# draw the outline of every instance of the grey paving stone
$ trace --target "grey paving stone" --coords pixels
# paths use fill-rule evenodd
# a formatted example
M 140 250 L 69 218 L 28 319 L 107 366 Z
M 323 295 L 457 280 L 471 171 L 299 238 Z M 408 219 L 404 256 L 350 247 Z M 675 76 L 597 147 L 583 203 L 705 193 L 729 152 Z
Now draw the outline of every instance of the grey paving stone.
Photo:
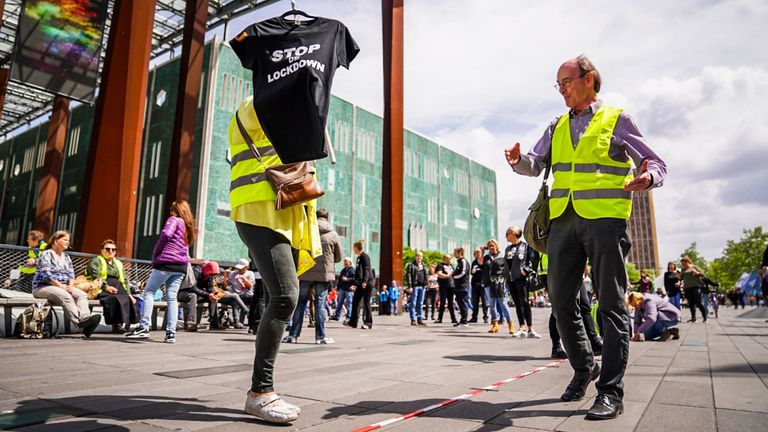
M 634 366 L 665 366 L 663 367 L 669 366 L 670 362 L 670 357 L 661 357 L 648 355 L 644 355 L 632 364 Z
M 554 430 L 572 415 L 583 416 L 592 402 L 587 401 L 565 402 L 560 401 L 558 395 L 541 395 L 535 398 L 525 401 L 507 409 L 486 423 L 503 427 L 505 431 L 507 427 L 522 427 L 547 430 Z
M 682 406 L 677 406 L 653 403 L 644 414 L 637 427 L 636 431 L 641 432 L 657 432 L 661 430 L 673 430 L 677 432 L 707 432 L 716 430 L 714 412 L 710 409 Z
M 768 424 L 768 414 L 764 413 L 750 412 L 721 409 L 717 409 L 717 424 L 719 432 L 760 432 L 765 431 Z
M 63 419 L 51 421 L 44 424 L 39 424 L 21 428 L 16 430 L 23 432 L 32 432 L 36 431 L 53 432 L 61 431 L 62 432 L 78 432 L 95 431 L 99 430 L 103 431 L 107 430 L 112 431 L 125 431 L 136 430 L 131 427 L 131 422 L 104 416 L 92 415 L 77 417 L 68 417 Z
M 658 388 L 652 402 L 656 404 L 678 405 L 695 407 L 710 408 L 714 407 L 714 398 L 711 384 L 705 383 L 690 382 L 683 384 L 681 382 L 669 381 L 663 381 Z

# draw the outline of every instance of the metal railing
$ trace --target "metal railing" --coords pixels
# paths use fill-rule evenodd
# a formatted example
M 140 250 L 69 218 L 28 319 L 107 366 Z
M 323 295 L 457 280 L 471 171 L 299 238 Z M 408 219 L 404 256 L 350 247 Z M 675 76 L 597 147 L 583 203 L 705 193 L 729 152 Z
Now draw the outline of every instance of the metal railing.
M 0 288 L 11 289 L 31 293 L 32 289 L 32 275 L 20 274 L 19 267 L 28 257 L 28 248 L 12 245 L 0 244 Z M 137 287 L 148 279 L 152 269 L 150 261 L 117 257 L 123 263 L 126 278 L 131 286 Z M 75 252 L 65 252 L 70 256 L 76 276 L 83 274 L 91 258 L 97 255 Z

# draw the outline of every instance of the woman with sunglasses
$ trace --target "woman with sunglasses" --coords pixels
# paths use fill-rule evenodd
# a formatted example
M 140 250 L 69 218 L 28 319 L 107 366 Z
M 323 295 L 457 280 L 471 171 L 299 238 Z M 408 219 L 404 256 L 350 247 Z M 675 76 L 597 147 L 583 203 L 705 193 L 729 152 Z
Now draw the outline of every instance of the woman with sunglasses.
M 101 292 L 97 297 L 103 306 L 105 322 L 112 325 L 112 332 L 121 334 L 127 332 L 130 325 L 138 322 L 138 310 L 136 306 L 136 300 L 130 293 L 122 262 L 115 257 L 117 248 L 114 241 L 109 239 L 102 242 L 101 254 L 93 257 L 86 268 L 85 275 L 90 280 L 98 278 L 102 280 Z

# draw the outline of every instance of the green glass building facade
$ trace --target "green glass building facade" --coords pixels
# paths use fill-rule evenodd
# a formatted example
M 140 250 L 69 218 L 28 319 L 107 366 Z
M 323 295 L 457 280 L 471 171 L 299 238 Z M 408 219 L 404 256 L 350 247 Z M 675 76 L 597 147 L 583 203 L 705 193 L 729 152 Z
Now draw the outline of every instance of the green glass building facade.
M 404 150 L 404 244 L 413 248 L 450 252 L 459 245 L 469 249 L 494 237 L 497 231 L 496 172 L 407 129 Z M 192 255 L 198 258 L 231 262 L 248 255 L 240 242 L 229 216 L 229 160 L 227 135 L 232 116 L 239 103 L 252 92 L 251 72 L 244 69 L 231 49 L 220 42 L 215 41 L 206 45 L 201 93 L 199 100 L 190 202 L 195 210 L 201 232 Z M 375 268 L 379 263 L 382 175 L 383 118 L 344 100 L 332 96 L 327 125 L 336 158 L 335 165 L 327 158 L 318 162 L 318 178 L 326 193 L 318 205 L 329 210 L 332 224 L 341 236 L 346 255 L 350 256 L 353 241 L 363 238 Z M 168 205 L 164 197 L 169 163 L 177 88 L 178 62 L 171 60 L 150 70 L 136 223 L 135 258 L 148 259 L 163 224 Z M 32 229 L 39 176 L 43 163 L 48 122 L 38 125 L 0 144 L 1 208 L 0 241 L 9 244 L 24 244 L 27 232 Z M 54 228 L 74 231 L 87 159 L 93 120 L 93 106 L 81 105 L 71 110 Z

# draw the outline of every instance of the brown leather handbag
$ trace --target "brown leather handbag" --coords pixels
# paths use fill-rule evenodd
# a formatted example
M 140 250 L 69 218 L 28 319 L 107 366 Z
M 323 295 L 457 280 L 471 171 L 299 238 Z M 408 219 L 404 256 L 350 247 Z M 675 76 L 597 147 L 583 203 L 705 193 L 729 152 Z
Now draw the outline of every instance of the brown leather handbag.
M 314 177 L 316 171 L 314 165 L 310 162 L 300 162 L 266 167 L 261 160 L 261 156 L 236 112 L 236 121 L 241 134 L 256 158 L 265 168 L 266 177 L 273 187 L 276 193 L 276 209 L 280 210 L 306 202 L 323 196 L 324 192 Z

